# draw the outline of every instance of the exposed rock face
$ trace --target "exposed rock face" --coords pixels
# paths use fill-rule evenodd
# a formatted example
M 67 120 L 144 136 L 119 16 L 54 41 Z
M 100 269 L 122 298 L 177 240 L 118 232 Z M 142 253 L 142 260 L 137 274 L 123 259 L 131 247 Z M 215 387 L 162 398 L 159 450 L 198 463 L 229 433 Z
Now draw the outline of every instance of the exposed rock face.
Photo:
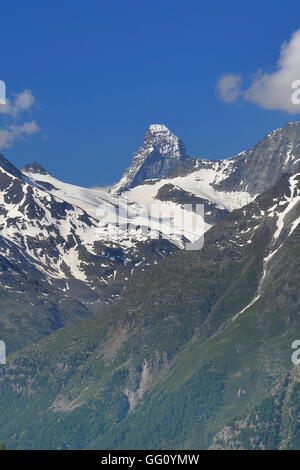
M 247 191 L 252 195 L 256 195 L 261 193 L 276 183 L 282 174 L 297 171 L 300 167 L 300 122 L 291 122 L 282 128 L 274 130 L 267 135 L 262 139 L 252 148 L 236 156 L 231 171 L 230 175 L 216 186 L 217 189 L 228 191 Z
M 170 175 L 179 163 L 187 158 L 186 152 L 182 141 L 168 130 L 167 126 L 162 125 L 151 125 L 145 134 L 144 143 L 132 157 L 132 162 L 130 166 L 125 172 L 119 183 L 115 185 L 112 191 L 118 193 L 135 186 L 145 180 L 155 178 L 164 178 Z
M 199 158 L 187 159 L 183 161 L 175 168 L 170 177 L 175 178 L 179 176 L 183 177 L 200 170 L 210 170 L 215 172 L 216 176 L 215 180 L 211 185 L 218 191 L 232 192 L 247 191 L 252 197 L 260 194 L 272 186 L 283 174 L 297 171 L 300 167 L 300 122 L 290 122 L 286 126 L 272 131 L 251 148 L 231 158 L 216 161 Z
M 21 171 L 21 172 L 28 173 L 32 173 L 37 174 L 46 175 L 49 173 L 37 162 L 32 162 L 32 163 L 25 165 L 25 166 Z

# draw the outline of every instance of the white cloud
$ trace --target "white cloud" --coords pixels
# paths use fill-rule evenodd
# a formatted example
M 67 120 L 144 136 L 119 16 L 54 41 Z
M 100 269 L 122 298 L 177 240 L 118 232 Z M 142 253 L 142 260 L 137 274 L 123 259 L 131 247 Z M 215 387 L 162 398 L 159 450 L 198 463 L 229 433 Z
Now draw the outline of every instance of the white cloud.
M 21 140 L 38 132 L 40 128 L 35 121 L 31 121 L 20 123 L 21 113 L 30 111 L 33 106 L 36 102 L 35 98 L 30 90 L 26 90 L 15 95 L 13 100 L 6 99 L 6 104 L 0 104 L 0 112 L 5 118 L 5 127 L 0 129 L 0 149 L 12 147 L 16 140 Z
M 217 90 L 219 95 L 222 100 L 228 103 L 232 103 L 237 99 L 241 92 L 240 91 L 241 76 L 236 74 L 230 74 L 226 75 L 223 75 L 219 80 L 217 84 Z
M 12 146 L 16 140 L 19 140 L 36 133 L 41 129 L 34 120 L 30 122 L 26 122 L 20 125 L 13 124 L 9 126 L 5 129 L 0 129 L 0 149 L 12 147 Z
M 282 44 L 276 70 L 271 73 L 258 72 L 252 82 L 249 88 L 242 92 L 243 99 L 252 102 L 259 104 L 263 109 L 286 111 L 295 114 L 300 113 L 300 105 L 292 102 L 292 94 L 296 91 L 292 89 L 292 83 L 296 80 L 300 80 L 300 29 L 293 33 L 290 41 Z M 234 95 L 232 100 L 226 100 L 226 92 L 225 97 L 220 94 L 220 97 L 227 102 L 233 102 L 238 97 L 238 93 Z M 232 75 L 226 75 L 221 78 L 224 83 L 226 77 L 232 77 Z M 230 78 L 227 79 L 230 83 Z
M 13 101 L 6 99 L 6 104 L 0 104 L 0 113 L 8 116 L 13 118 L 17 118 L 21 112 L 28 111 L 30 110 L 36 101 L 30 90 L 24 90 L 24 91 L 15 95 Z

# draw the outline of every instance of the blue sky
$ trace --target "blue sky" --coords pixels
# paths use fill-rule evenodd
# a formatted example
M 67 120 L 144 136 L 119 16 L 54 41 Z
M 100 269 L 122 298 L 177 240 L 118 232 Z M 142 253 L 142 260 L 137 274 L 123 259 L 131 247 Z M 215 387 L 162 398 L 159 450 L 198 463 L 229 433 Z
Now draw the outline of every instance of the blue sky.
M 299 115 L 280 110 L 265 109 L 258 104 L 242 99 L 227 104 L 219 98 L 216 89 L 217 81 L 225 74 L 240 74 L 243 78 L 243 86 L 249 87 L 259 69 L 270 74 L 276 67 L 282 43 L 290 40 L 292 33 L 300 28 L 300 5 L 298 1 L 210 1 L 178 0 L 126 1 L 39 1 L 2 2 L 0 38 L 2 60 L 0 78 L 6 82 L 7 95 L 16 111 L 15 95 L 29 89 L 36 102 L 20 111 L 0 115 L 0 130 L 30 122 L 28 130 L 12 127 L 8 128 L 25 139 L 16 139 L 0 151 L 18 167 L 34 160 L 39 162 L 60 179 L 85 186 L 104 185 L 117 181 L 125 168 L 129 165 L 132 153 L 142 144 L 144 132 L 151 123 L 163 123 L 184 140 L 189 155 L 216 158 L 231 156 L 251 146 L 266 133 L 292 120 L 300 120 Z

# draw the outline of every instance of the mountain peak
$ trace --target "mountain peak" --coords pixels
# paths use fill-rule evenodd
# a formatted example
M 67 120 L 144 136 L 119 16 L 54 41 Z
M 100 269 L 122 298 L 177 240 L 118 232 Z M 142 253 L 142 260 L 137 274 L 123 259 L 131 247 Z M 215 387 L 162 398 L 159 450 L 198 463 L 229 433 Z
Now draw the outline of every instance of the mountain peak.
M 31 163 L 26 165 L 20 170 L 24 173 L 27 173 L 44 175 L 48 175 L 49 173 L 37 162 L 33 162 Z
M 149 126 L 149 130 L 153 133 L 171 133 L 169 129 L 163 124 L 152 124 Z
M 144 146 L 147 145 L 149 139 L 155 146 L 162 146 L 167 143 L 176 147 L 180 145 L 184 148 L 181 140 L 174 134 L 163 124 L 151 124 L 147 130 L 145 134 L 144 142 Z M 184 152 L 185 155 L 185 149 Z
M 188 157 L 185 150 L 184 143 L 163 124 L 151 124 L 147 130 L 144 137 L 144 144 L 133 155 L 131 165 L 125 172 L 119 183 L 112 188 L 112 192 L 117 193 L 127 190 L 135 186 L 148 179 L 165 178 L 170 175 L 177 165 Z
M 282 127 L 273 130 L 266 135 L 251 148 L 237 155 L 232 161 L 232 165 L 228 177 L 215 184 L 215 189 L 223 191 L 247 191 L 252 197 L 260 194 L 273 185 L 274 185 L 283 173 L 292 173 L 300 170 L 300 122 L 296 121 L 288 123 Z

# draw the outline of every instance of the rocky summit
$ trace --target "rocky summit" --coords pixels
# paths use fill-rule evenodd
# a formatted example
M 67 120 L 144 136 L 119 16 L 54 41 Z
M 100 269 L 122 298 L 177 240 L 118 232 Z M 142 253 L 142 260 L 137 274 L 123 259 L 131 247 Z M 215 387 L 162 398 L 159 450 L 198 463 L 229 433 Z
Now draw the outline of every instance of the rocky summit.
M 130 166 L 125 172 L 119 183 L 112 188 L 113 193 L 119 193 L 132 187 L 148 179 L 159 178 L 164 178 L 170 175 L 179 163 L 187 158 L 185 148 L 182 141 L 177 137 L 164 125 L 152 124 L 146 132 L 144 138 L 144 143 L 132 157 L 132 162 Z

